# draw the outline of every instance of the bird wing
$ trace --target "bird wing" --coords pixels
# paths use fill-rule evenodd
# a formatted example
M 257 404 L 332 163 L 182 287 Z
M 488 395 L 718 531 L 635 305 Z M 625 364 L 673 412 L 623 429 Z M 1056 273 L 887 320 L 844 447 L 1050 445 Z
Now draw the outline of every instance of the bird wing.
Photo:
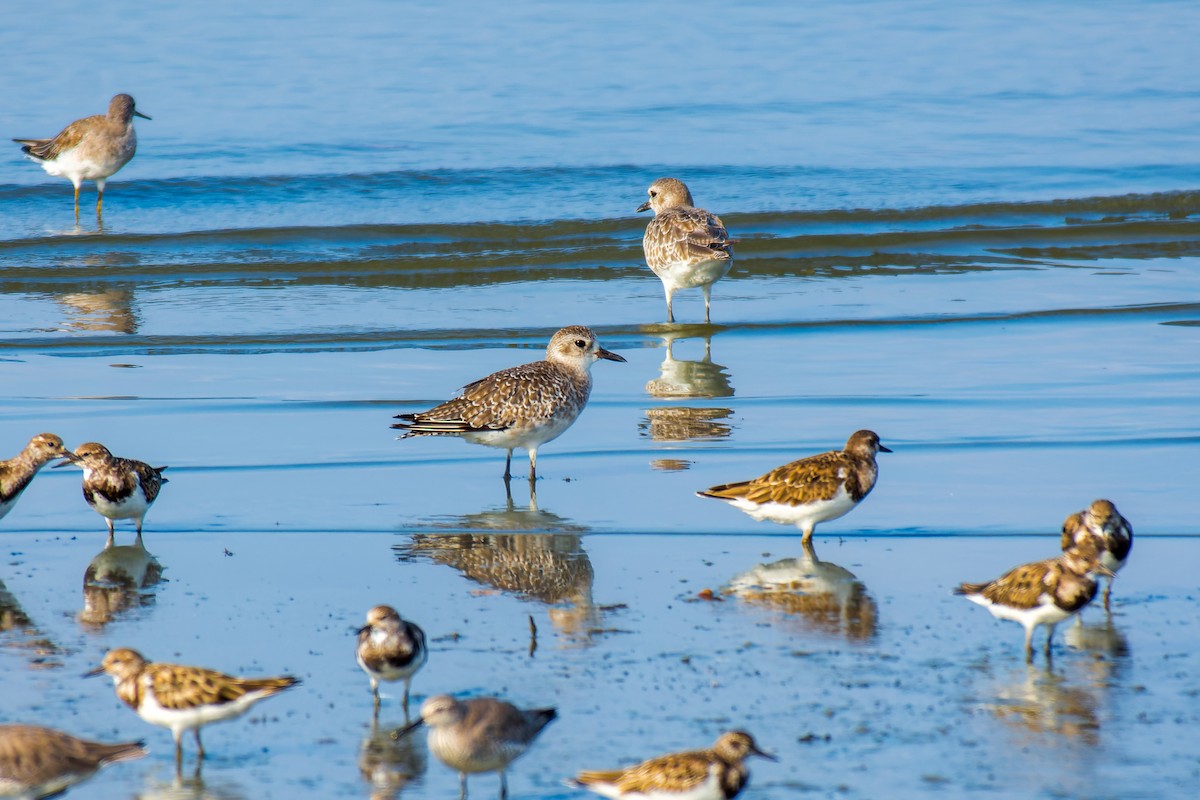
M 653 244 L 665 260 L 690 260 L 696 258 L 730 257 L 732 242 L 723 223 L 717 216 L 699 208 L 675 208 L 656 216 L 649 224 L 644 242 Z
M 577 390 L 568 377 L 544 360 L 499 371 L 465 386 L 459 396 L 427 411 L 398 416 L 407 422 L 392 426 L 407 431 L 407 435 L 422 434 L 450 434 L 486 430 L 505 430 L 512 427 L 520 420 L 552 415 L 563 399 Z
M 831 451 L 802 459 L 777 468 L 753 480 L 715 486 L 699 494 L 722 499 L 741 499 L 760 504 L 772 502 L 790 504 L 805 503 L 832 498 L 837 492 L 842 482 L 849 479 L 854 473 L 841 451 Z
M 622 793 L 681 792 L 702 784 L 708 779 L 713 757 L 709 751 L 691 751 L 660 756 L 622 770 L 602 771 L 587 771 L 579 773 L 577 779 L 581 784 L 610 783 Z
M 1053 571 L 1058 562 L 1054 559 L 1021 565 L 1011 570 L 1003 576 L 985 585 L 982 590 L 983 596 L 994 603 L 1001 603 L 1015 608 L 1030 609 L 1039 605 L 1039 599 L 1046 593 L 1054 577 Z
M 28 154 L 43 160 L 53 160 L 63 153 L 79 145 L 85 135 L 88 128 L 106 119 L 105 115 L 96 115 L 72 122 L 52 139 L 13 139 L 25 146 L 21 149 Z

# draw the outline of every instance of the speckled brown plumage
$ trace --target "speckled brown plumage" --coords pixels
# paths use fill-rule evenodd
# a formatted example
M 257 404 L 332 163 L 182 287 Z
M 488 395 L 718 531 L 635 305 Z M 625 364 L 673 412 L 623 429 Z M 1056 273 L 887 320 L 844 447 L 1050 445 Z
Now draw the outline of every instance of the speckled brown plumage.
M 98 513 L 105 517 L 111 542 L 114 535 L 114 519 L 136 519 L 137 536 L 140 543 L 145 515 L 160 493 L 163 484 L 169 481 L 161 474 L 168 467 L 153 467 L 141 461 L 113 456 L 104 445 L 92 441 L 79 446 L 68 459 L 83 469 L 82 491 L 85 501 Z
M 719 217 L 703 209 L 695 207 L 690 191 L 684 183 L 674 178 L 660 178 L 653 182 L 648 191 L 649 199 L 636 210 L 640 212 L 653 209 L 655 215 L 646 228 L 643 240 L 643 249 L 647 264 L 663 283 L 668 312 L 668 321 L 673 322 L 673 294 L 681 288 L 702 288 L 705 302 L 705 323 L 710 322 L 710 294 L 712 284 L 727 274 L 732 265 L 734 243 Z
M 84 740 L 53 729 L 34 725 L 0 724 L 0 796 L 9 797 L 48 798 L 63 792 L 68 787 L 86 779 L 107 764 L 137 759 L 147 754 L 142 742 L 106 743 Z
M 1131 524 L 1122 516 L 1111 501 L 1097 498 L 1086 510 L 1070 515 L 1063 523 L 1061 545 L 1064 551 L 1078 546 L 1091 539 L 1100 552 L 1100 562 L 1113 574 L 1108 577 L 1103 599 L 1105 610 L 1111 612 L 1110 597 L 1115 573 L 1121 569 L 1128 559 L 1133 543 L 1133 532 Z
M 736 796 L 748 782 L 749 774 L 744 762 L 747 757 L 755 755 L 774 760 L 772 756 L 760 750 L 750 735 L 742 730 L 723 733 L 710 749 L 674 753 L 654 758 L 624 769 L 601 771 L 582 771 L 576 777 L 572 784 L 612 798 L 629 797 L 686 795 L 691 800 L 727 800 Z
M 136 134 L 133 127 L 133 116 L 151 119 L 137 110 L 133 98 L 127 94 L 118 94 L 111 99 L 107 114 L 90 116 L 74 121 L 51 139 L 20 138 L 12 140 L 23 145 L 22 152 L 43 166 L 48 174 L 65 177 L 72 181 L 75 189 L 75 212 L 78 217 L 79 190 L 83 180 L 95 180 L 98 190 L 97 213 L 101 213 L 103 194 L 107 178 L 119 171 L 136 153 Z
M 402 431 L 401 439 L 417 436 L 458 436 L 472 443 L 507 449 L 505 480 L 511 478 L 511 456 L 513 448 L 524 447 L 530 454 L 530 481 L 536 479 L 536 454 L 540 445 L 555 439 L 571 426 L 585 407 L 591 392 L 591 366 L 598 359 L 625 362 L 624 358 L 601 347 L 592 331 L 582 326 L 568 326 L 556 332 L 548 344 L 545 360 L 501 370 L 465 386 L 459 396 L 424 412 L 396 415 L 400 421 L 391 427 Z
M 843 450 L 826 452 L 789 463 L 752 480 L 714 486 L 697 494 L 701 496 L 725 500 L 756 518 L 795 524 L 803 529 L 805 541 L 809 540 L 817 523 L 842 516 L 869 494 L 875 484 L 877 476 L 876 453 L 892 451 L 880 444 L 878 435 L 868 430 L 859 430 L 850 436 Z
M 0 461 L 0 518 L 4 517 L 15 505 L 21 494 L 27 487 L 41 468 L 54 459 L 66 456 L 67 451 L 61 438 L 54 434 L 43 433 L 33 437 L 20 453 L 8 460 Z

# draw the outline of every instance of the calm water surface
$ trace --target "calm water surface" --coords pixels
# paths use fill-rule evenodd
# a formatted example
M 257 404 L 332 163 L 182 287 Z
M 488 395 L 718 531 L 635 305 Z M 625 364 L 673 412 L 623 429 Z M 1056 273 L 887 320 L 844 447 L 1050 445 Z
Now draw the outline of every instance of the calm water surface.
M 1200 78 L 1193 66 L 1200 11 L 1193 3 L 993 3 L 708 4 L 233 3 L 189 6 L 43 4 L 40 13 L 113 35 L 77 42 L 27 16 L 0 29 L 7 137 L 48 135 L 127 90 L 145 113 L 137 157 L 111 181 L 101 222 L 89 184 L 76 225 L 67 182 L 47 176 L 12 147 L 0 173 L 0 450 L 6 457 L 42 429 L 169 467 L 171 480 L 147 521 L 147 541 L 168 581 L 134 592 L 84 574 L 102 545 L 103 522 L 78 499 L 77 471 L 44 471 L 6 518 L 0 719 L 43 722 L 91 736 L 148 738 L 153 756 L 111 769 L 76 794 L 107 797 L 447 797 L 457 780 L 417 743 L 370 742 L 370 694 L 348 648 L 367 606 L 389 601 L 427 628 L 436 648 L 413 692 L 498 693 L 563 714 L 509 778 L 515 796 L 572 797 L 564 773 L 706 744 L 726 727 L 747 727 L 782 761 L 756 764 L 749 796 L 1185 797 L 1200 783 L 1194 601 L 1196 448 L 1200 440 Z M 585 323 L 629 363 L 598 363 L 591 404 L 576 426 L 541 452 L 536 500 L 519 481 L 506 499 L 501 453 L 450 440 L 393 441 L 391 415 L 429 406 L 486 372 L 539 357 L 551 332 Z M 1055 553 L 1061 519 L 1100 496 L 1113 498 L 1139 533 L 1134 557 L 1117 582 L 1113 620 L 1091 609 L 1085 626 L 1059 638 L 1053 670 L 1020 664 L 1020 631 L 949 595 L 951 586 Z M 117 645 L 236 672 L 295 672 L 307 685 L 206 736 L 213 757 L 200 780 L 172 781 L 169 738 L 119 706 L 108 685 L 75 678 Z M 693 494 L 835 446 L 867 426 L 887 443 L 878 488 L 850 517 L 820 527 L 803 593 L 732 592 L 793 568 L 804 555 L 795 535 Z M 695 292 L 676 296 L 677 325 L 666 325 L 661 287 L 641 262 L 644 188 L 660 174 L 679 175 L 740 241 L 732 274 L 714 287 L 712 327 Z M 724 603 L 692 603 L 699 589 L 730 590 Z M 403 722 L 396 697 L 387 700 L 383 728 Z M 496 780 L 472 781 L 473 797 L 492 796 Z

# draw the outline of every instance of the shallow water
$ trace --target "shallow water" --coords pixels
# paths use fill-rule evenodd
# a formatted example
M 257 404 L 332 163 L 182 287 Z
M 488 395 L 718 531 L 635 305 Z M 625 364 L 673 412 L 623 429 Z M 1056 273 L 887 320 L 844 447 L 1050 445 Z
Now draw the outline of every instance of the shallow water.
M 709 743 L 724 728 L 746 726 L 781 763 L 755 762 L 748 797 L 984 795 L 1003 797 L 1181 796 L 1200 783 L 1195 676 L 1195 451 L 1200 438 L 1200 166 L 1191 147 L 1200 85 L 1191 64 L 1200 15 L 1191 3 L 960 6 L 946 3 L 767 4 L 734 12 L 718 4 L 509 5 L 220 4 L 69 10 L 84 25 L 123 25 L 102 47 L 64 47 L 60 30 L 21 19 L 0 32 L 12 136 L 46 135 L 126 90 L 154 120 L 139 122 L 139 155 L 111 181 L 100 221 L 89 186 L 76 226 L 68 186 L 11 152 L 0 181 L 0 452 L 6 457 L 42 429 L 171 468 L 145 534 L 167 580 L 135 593 L 83 575 L 103 544 L 103 522 L 79 500 L 76 470 L 44 470 L 6 519 L 0 719 L 42 722 L 94 737 L 147 737 L 152 757 L 112 768 L 76 793 L 104 797 L 447 797 L 457 780 L 416 742 L 369 741 L 370 692 L 352 657 L 352 632 L 369 606 L 388 601 L 427 628 L 435 650 L 414 693 L 500 694 L 527 705 L 556 704 L 562 716 L 509 776 L 514 796 L 578 797 L 559 783 L 568 773 Z M 551 332 L 566 324 L 589 324 L 628 364 L 598 363 L 591 403 L 575 427 L 541 450 L 535 507 L 522 480 L 504 494 L 502 453 L 450 440 L 393 440 L 391 415 L 424 408 L 490 371 L 539 357 Z M 1083 629 L 1060 631 L 1052 670 L 1022 665 L 1020 630 L 949 594 L 950 587 L 1055 553 L 1061 519 L 1098 497 L 1113 498 L 1139 535 L 1132 560 L 1117 582 L 1112 623 L 1090 608 Z M 785 576 L 803 554 L 796 535 L 693 494 L 842 443 L 863 426 L 881 433 L 880 483 L 859 509 L 817 530 L 821 568 L 799 564 L 806 591 L 695 602 L 700 589 L 725 590 L 760 563 Z M 211 757 L 200 780 L 173 785 L 170 738 L 121 707 L 107 682 L 77 680 L 109 647 L 125 645 L 156 657 L 257 674 L 293 671 L 305 685 L 205 734 Z M 676 296 L 677 325 L 667 325 L 660 285 L 643 266 L 636 206 L 657 176 L 677 173 L 738 238 L 734 271 L 714 288 L 712 327 L 696 292 Z M 404 719 L 393 695 L 384 702 L 384 732 Z M 53 54 L 69 83 L 38 69 Z M 473 796 L 492 796 L 495 778 L 480 777 Z

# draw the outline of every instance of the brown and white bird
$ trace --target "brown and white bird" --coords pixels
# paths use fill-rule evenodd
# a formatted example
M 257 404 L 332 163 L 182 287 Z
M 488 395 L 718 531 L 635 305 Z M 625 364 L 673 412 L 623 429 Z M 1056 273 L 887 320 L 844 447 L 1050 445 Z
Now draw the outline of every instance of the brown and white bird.
M 152 467 L 144 462 L 113 456 L 105 446 L 93 442 L 80 445 L 74 452 L 64 454 L 67 461 L 54 467 L 58 468 L 72 462 L 82 468 L 84 475 L 82 485 L 83 496 L 90 507 L 106 518 L 110 544 L 114 536 L 114 519 L 136 519 L 137 541 L 141 542 L 144 517 L 159 494 L 162 485 L 169 481 L 161 474 L 168 467 Z
M 638 213 L 653 209 L 655 216 L 648 225 L 643 238 L 643 249 L 647 264 L 662 282 L 666 299 L 669 322 L 673 322 L 673 296 L 678 289 L 701 288 L 705 303 L 705 324 L 710 322 L 711 285 L 726 275 L 732 267 L 734 242 L 719 217 L 703 209 L 696 208 L 689 190 L 683 182 L 674 178 L 658 178 L 648 189 L 649 200 L 637 208 Z
M 728 800 L 739 794 L 749 781 L 749 773 L 744 760 L 755 755 L 774 761 L 776 757 L 759 749 L 751 735 L 744 731 L 737 730 L 723 733 L 710 749 L 682 752 L 660 756 L 623 769 L 580 772 L 568 785 L 589 790 L 602 796 L 619 800 Z
M 108 651 L 99 667 L 85 674 L 91 676 L 107 673 L 113 679 L 117 696 L 147 722 L 170 729 L 174 738 L 177 767 L 182 761 L 181 737 L 185 731 L 192 729 L 201 761 L 206 755 L 200 736 L 200 728 L 206 724 L 237 718 L 260 701 L 301 683 L 292 676 L 257 678 L 243 678 L 200 667 L 148 662 L 140 653 L 127 647 Z
M 1099 561 L 1109 572 L 1103 599 L 1105 610 L 1111 612 L 1110 597 L 1115 573 L 1121 569 L 1128 559 L 1133 543 L 1133 526 L 1118 512 L 1111 500 L 1097 499 L 1085 510 L 1069 516 L 1063 523 L 1061 546 L 1064 551 L 1080 546 L 1085 540 L 1092 539 L 1100 552 Z
M 396 415 L 402 422 L 390 426 L 403 431 L 401 439 L 418 436 L 457 436 L 476 444 L 507 449 L 505 480 L 510 480 L 512 450 L 518 447 L 527 449 L 530 461 L 530 481 L 536 480 L 536 458 L 539 447 L 561 435 L 575 422 L 587 403 L 592 386 L 591 367 L 599 359 L 622 362 L 626 359 L 601 347 L 594 333 L 584 326 L 568 326 L 557 331 L 550 340 L 545 359 L 496 372 L 465 386 L 459 396 L 424 412 Z
M 58 796 L 74 785 L 87 779 L 107 764 L 138 759 L 147 755 L 143 742 L 105 743 L 85 740 L 48 727 L 20 724 L 2 724 L 0 728 L 0 797 L 36 800 Z
M 1088 540 L 1058 557 L 1021 565 L 990 582 L 962 584 L 953 591 L 988 609 L 994 617 L 1019 622 L 1025 629 L 1025 662 L 1033 661 L 1032 638 L 1035 628 L 1043 625 L 1048 628 L 1045 649 L 1047 661 L 1051 656 L 1051 643 L 1055 629 L 1059 623 L 1082 610 L 1095 596 L 1097 589 L 1096 574 L 1112 574 L 1099 561 L 1100 554 L 1095 542 Z
M 66 456 L 68 452 L 64 446 L 62 439 L 55 434 L 43 433 L 33 437 L 20 453 L 10 459 L 0 462 L 0 518 L 5 517 L 15 505 L 20 496 L 41 468 L 51 461 Z
M 437 695 L 427 699 L 422 705 L 420 719 L 396 732 L 397 739 L 423 724 L 429 727 L 428 741 L 429 749 L 440 761 L 460 773 L 460 800 L 466 800 L 468 773 L 499 772 L 501 786 L 500 799 L 507 798 L 506 771 L 510 763 L 526 752 L 540 732 L 558 715 L 554 708 L 520 709 L 509 703 L 489 697 L 458 700 L 448 695 Z
M 876 454 L 893 452 L 881 444 L 877 434 L 869 430 L 858 430 L 850 436 L 843 450 L 826 452 L 789 463 L 750 481 L 718 485 L 697 493 L 700 497 L 709 497 L 723 500 L 756 519 L 796 525 L 803 533 L 802 542 L 809 542 L 818 523 L 839 518 L 851 510 L 869 494 L 876 482 L 877 474 Z
M 106 181 L 132 159 L 136 150 L 136 135 L 133 125 L 133 117 L 151 118 L 136 110 L 134 98 L 127 94 L 118 94 L 111 99 L 107 114 L 91 116 L 76 120 L 51 139 L 20 138 L 12 140 L 23 145 L 22 150 L 30 159 L 40 164 L 49 175 L 67 177 L 74 185 L 74 215 L 79 215 L 79 195 L 83 180 L 95 180 L 98 192 L 96 211 L 100 215 Z
M 407 718 L 410 685 L 412 677 L 424 666 L 428 657 L 424 633 L 420 627 L 409 621 L 403 620 L 395 609 L 386 605 L 378 605 L 368 611 L 365 625 L 357 631 L 356 659 L 359 665 L 368 675 L 374 697 L 374 710 L 377 715 L 380 706 L 379 681 L 404 681 L 403 709 Z

